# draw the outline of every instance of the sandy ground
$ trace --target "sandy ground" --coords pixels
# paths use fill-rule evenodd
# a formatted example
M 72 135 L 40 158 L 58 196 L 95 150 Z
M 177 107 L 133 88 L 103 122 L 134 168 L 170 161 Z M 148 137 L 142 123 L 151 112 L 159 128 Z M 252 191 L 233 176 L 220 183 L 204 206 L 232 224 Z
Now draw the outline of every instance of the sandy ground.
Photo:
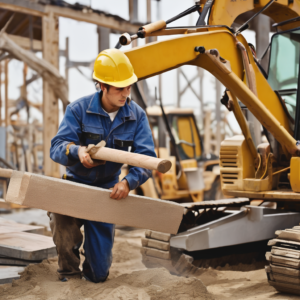
M 0 300 L 13 299 L 37 300 L 42 299 L 72 299 L 85 300 L 96 299 L 119 300 L 148 300 L 172 299 L 177 300 L 200 299 L 208 300 L 213 299 L 274 299 L 278 300 L 293 299 L 300 299 L 300 297 L 278 293 L 274 288 L 268 285 L 264 269 L 252 270 L 254 266 L 245 266 L 241 265 L 237 268 L 245 271 L 231 271 L 229 266 L 218 269 L 204 269 L 199 277 L 186 278 L 170 275 L 164 268 L 146 269 L 142 263 L 140 251 L 141 239 L 145 232 L 141 230 L 128 231 L 122 230 L 117 230 L 113 252 L 114 257 L 108 280 L 104 283 L 96 284 L 78 279 L 73 279 L 66 282 L 59 282 L 56 274 L 57 264 L 57 258 L 47 260 L 40 264 L 28 266 L 22 274 L 20 279 L 8 284 L 0 286 Z

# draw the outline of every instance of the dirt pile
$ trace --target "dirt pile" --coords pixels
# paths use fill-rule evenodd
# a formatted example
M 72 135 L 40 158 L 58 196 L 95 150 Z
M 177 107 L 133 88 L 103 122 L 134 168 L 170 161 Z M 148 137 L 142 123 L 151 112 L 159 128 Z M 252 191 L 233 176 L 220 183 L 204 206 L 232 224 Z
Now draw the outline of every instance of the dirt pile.
M 115 240 L 113 251 L 113 262 L 108 280 L 104 283 L 96 284 L 78 279 L 73 279 L 66 282 L 59 282 L 56 273 L 58 267 L 57 262 L 57 258 L 46 260 L 37 265 L 29 265 L 22 274 L 20 279 L 10 284 L 0 286 L 0 300 L 10 299 L 17 300 L 52 300 L 57 299 L 61 300 L 68 299 L 89 300 L 93 299 L 106 300 L 154 300 L 167 299 L 182 300 L 199 299 L 208 300 L 213 299 L 199 278 L 185 278 L 171 275 L 164 269 L 146 269 L 142 262 L 140 251 L 141 237 L 144 236 L 144 231 L 140 230 L 130 231 L 117 230 Z
M 14 281 L 12 285 L 5 285 L 0 288 L 1 299 L 20 299 L 24 300 L 35 299 L 78 299 L 87 300 L 91 299 L 112 300 L 151 300 L 169 299 L 180 300 L 199 299 L 208 300 L 213 299 L 199 278 L 184 278 L 171 275 L 164 269 L 154 269 L 135 271 L 130 274 L 124 274 L 109 280 L 101 284 L 96 284 L 78 279 L 73 279 L 66 282 L 61 282 L 57 280 L 56 272 L 57 266 L 57 259 L 49 259 L 40 264 L 28 266 L 22 275 L 20 280 Z
M 10 284 L 0 286 L 0 300 L 62 300 L 67 299 L 90 300 L 94 299 L 107 300 L 153 300 L 168 299 L 172 300 L 211 299 L 222 300 L 227 299 L 231 300 L 276 299 L 284 300 L 289 299 L 299 299 L 298 296 L 277 293 L 275 289 L 268 284 L 264 269 L 256 269 L 261 267 L 254 262 L 248 265 L 237 264 L 233 267 L 229 265 L 215 269 L 202 269 L 199 276 L 191 278 L 185 278 L 170 275 L 165 269 L 146 269 L 142 262 L 142 258 L 140 253 L 141 239 L 144 235 L 144 231 L 140 230 L 125 231 L 117 229 L 113 251 L 113 262 L 108 280 L 104 283 L 96 284 L 78 279 L 73 279 L 66 282 L 59 282 L 56 274 L 57 258 L 51 259 L 37 265 L 31 265 L 26 268 L 20 279 Z

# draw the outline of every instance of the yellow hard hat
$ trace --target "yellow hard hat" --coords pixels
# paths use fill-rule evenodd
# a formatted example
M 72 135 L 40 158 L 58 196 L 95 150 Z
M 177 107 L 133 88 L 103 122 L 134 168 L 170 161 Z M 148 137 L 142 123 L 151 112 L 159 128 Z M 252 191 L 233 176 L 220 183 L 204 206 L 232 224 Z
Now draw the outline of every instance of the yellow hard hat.
M 103 51 L 98 55 L 94 65 L 93 79 L 103 83 L 111 85 L 117 87 L 126 87 L 138 81 L 138 79 L 134 72 L 132 65 L 127 56 L 121 51 L 117 49 L 108 49 Z

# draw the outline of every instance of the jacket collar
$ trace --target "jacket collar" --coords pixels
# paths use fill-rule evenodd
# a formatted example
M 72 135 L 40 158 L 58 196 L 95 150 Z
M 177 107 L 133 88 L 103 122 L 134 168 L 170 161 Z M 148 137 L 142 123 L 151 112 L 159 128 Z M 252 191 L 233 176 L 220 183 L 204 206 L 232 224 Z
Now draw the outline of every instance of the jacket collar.
M 107 113 L 105 112 L 104 111 L 101 105 L 101 100 L 103 92 L 101 90 L 100 92 L 96 92 L 92 97 L 88 107 L 86 111 L 87 113 L 91 113 L 96 114 L 107 117 Z M 132 120 L 136 120 L 136 118 L 131 108 L 130 107 L 130 99 L 129 96 L 124 106 L 120 108 L 118 113 L 117 116 L 119 116 L 123 119 L 125 119 L 122 121 Z

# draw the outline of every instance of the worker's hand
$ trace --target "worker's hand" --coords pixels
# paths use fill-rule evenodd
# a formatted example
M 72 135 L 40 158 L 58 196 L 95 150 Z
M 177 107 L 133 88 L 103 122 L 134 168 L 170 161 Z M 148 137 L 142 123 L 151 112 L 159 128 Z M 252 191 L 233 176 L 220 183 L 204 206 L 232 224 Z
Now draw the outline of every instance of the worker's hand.
M 84 146 L 80 146 L 78 150 L 78 154 L 80 162 L 82 163 L 85 168 L 92 168 L 101 165 L 105 164 L 105 161 L 101 160 L 93 160 L 90 156 L 90 154 L 86 152 L 86 147 Z
M 123 199 L 127 197 L 130 191 L 129 185 L 126 179 L 125 179 L 120 182 L 116 184 L 115 185 L 111 194 L 110 195 L 111 198 L 114 199 L 119 200 Z

